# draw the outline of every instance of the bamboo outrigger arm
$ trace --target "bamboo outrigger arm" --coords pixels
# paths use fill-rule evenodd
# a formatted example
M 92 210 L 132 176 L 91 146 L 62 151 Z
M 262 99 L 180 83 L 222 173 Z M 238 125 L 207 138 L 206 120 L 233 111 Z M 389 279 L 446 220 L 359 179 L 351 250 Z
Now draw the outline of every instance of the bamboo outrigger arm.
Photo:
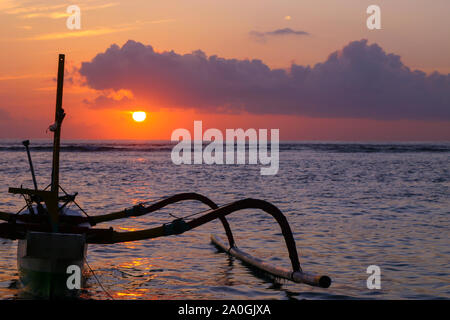
M 67 216 L 60 216 L 61 222 L 66 222 L 73 225 L 80 224 L 86 222 L 88 222 L 92 227 L 99 223 L 125 218 L 140 216 L 156 211 L 165 207 L 168 205 L 182 201 L 193 200 L 199 201 L 207 205 L 212 209 L 218 208 L 217 204 L 205 196 L 195 193 L 181 193 L 166 198 L 154 203 L 147 207 L 141 205 L 137 205 L 131 208 L 107 214 L 87 217 Z M 0 212 L 0 220 L 12 222 L 20 221 L 23 222 L 32 222 L 37 223 L 42 220 L 40 216 L 18 215 L 4 212 Z M 230 248 L 234 246 L 235 242 L 231 229 L 228 222 L 224 216 L 221 216 L 220 219 L 225 230 L 228 240 Z
M 146 207 L 141 204 L 128 209 L 123 210 L 107 214 L 86 217 L 70 216 L 60 216 L 59 218 L 61 223 L 67 223 L 70 225 L 76 225 L 86 222 L 88 222 L 92 227 L 99 223 L 125 218 L 140 216 L 156 211 L 170 205 L 181 201 L 194 200 L 199 201 L 207 205 L 213 210 L 219 207 L 211 199 L 197 193 L 181 193 L 166 198 L 156 202 Z M 0 220 L 11 222 L 38 223 L 42 221 L 42 217 L 38 216 L 22 215 L 13 214 L 4 212 L 0 212 Z M 233 247 L 235 243 L 233 235 L 228 222 L 225 217 L 219 217 L 222 223 L 226 233 L 230 247 Z M 34 192 L 32 189 L 30 192 Z
M 87 221 L 94 225 L 97 223 L 134 216 L 140 216 L 160 209 L 170 204 L 185 200 L 197 200 L 209 205 L 212 209 L 206 212 L 201 216 L 186 223 L 183 219 L 176 219 L 169 224 L 165 224 L 159 227 L 137 231 L 123 232 L 117 232 L 110 229 L 90 229 L 87 233 L 89 243 L 114 243 L 149 239 L 164 236 L 180 234 L 209 222 L 215 219 L 220 219 L 225 229 L 229 242 L 230 248 L 236 247 L 231 230 L 225 216 L 236 211 L 247 209 L 260 209 L 268 213 L 274 217 L 280 226 L 285 240 L 292 266 L 294 271 L 301 271 L 299 259 L 291 229 L 285 217 L 278 208 L 266 201 L 250 198 L 241 200 L 219 207 L 207 197 L 194 193 L 183 193 L 159 201 L 147 207 L 141 206 L 136 206 L 130 209 L 99 216 L 82 217 L 60 216 L 60 222 L 68 221 L 81 223 Z M 27 216 L 16 215 L 4 213 L 0 213 L 0 215 L 5 221 L 13 222 L 18 232 L 29 226 L 31 231 L 38 229 L 36 221 L 23 221 Z M 73 232 L 81 232 L 86 228 L 78 227 L 71 225 L 67 226 L 61 225 L 62 230 L 73 230 Z M 15 224 L 16 220 L 22 220 L 22 222 L 28 222 L 28 224 Z M 46 230 L 47 225 L 39 226 L 39 230 Z M 99 232 L 110 230 L 112 232 Z
M 199 201 L 207 205 L 212 209 L 216 209 L 218 208 L 217 204 L 207 197 L 197 193 L 181 193 L 166 198 L 154 203 L 149 206 L 138 205 L 131 208 L 103 215 L 92 216 L 86 219 L 93 226 L 99 223 L 129 217 L 141 216 L 161 209 L 171 204 L 183 201 L 192 200 Z M 224 216 L 219 216 L 226 233 L 230 247 L 233 247 L 235 243 L 233 235 L 228 222 Z
M 200 226 L 215 219 L 222 218 L 236 211 L 247 209 L 259 209 L 268 213 L 273 216 L 280 226 L 282 231 L 289 254 L 292 265 L 293 271 L 301 271 L 301 269 L 294 239 L 289 225 L 285 217 L 278 208 L 266 201 L 248 198 L 241 200 L 207 211 L 203 215 L 186 223 L 183 219 L 176 219 L 169 224 L 165 224 L 159 227 L 137 231 L 123 232 L 111 232 L 106 238 L 104 234 L 98 238 L 94 234 L 86 240 L 90 243 L 112 243 L 141 240 L 171 235 L 177 235 Z M 123 213 L 114 213 L 109 218 L 113 215 L 118 218 L 118 216 L 122 217 Z M 158 207 L 162 205 L 161 203 L 155 203 Z M 234 240 L 231 247 L 234 247 Z
M 225 229 L 231 249 L 235 244 L 231 230 L 225 216 L 236 211 L 247 209 L 260 209 L 268 213 L 273 216 L 280 226 L 289 254 L 293 271 L 301 271 L 297 250 L 290 226 L 282 212 L 272 204 L 267 201 L 249 198 L 241 200 L 219 207 L 212 201 L 206 197 L 196 193 L 182 193 L 157 202 L 147 207 L 141 206 L 136 206 L 131 209 L 124 210 L 104 215 L 85 217 L 74 217 L 66 216 L 64 220 L 82 222 L 89 221 L 93 226 L 97 223 L 135 216 L 140 216 L 160 209 L 170 204 L 185 200 L 197 200 L 209 205 L 212 209 L 206 212 L 201 216 L 186 223 L 183 219 L 176 219 L 170 223 L 154 228 L 136 231 L 124 232 L 95 232 L 106 229 L 91 229 L 88 233 L 88 237 L 87 241 L 90 243 L 113 243 L 142 240 L 183 233 L 200 226 L 215 219 L 220 219 Z M 22 218 L 20 215 L 15 215 L 4 213 L 0 214 L 7 221 L 15 221 Z M 73 226 L 65 228 L 61 226 L 64 229 L 84 229 Z M 37 227 L 33 224 L 29 224 L 33 230 Z M 46 229 L 43 225 L 40 229 Z

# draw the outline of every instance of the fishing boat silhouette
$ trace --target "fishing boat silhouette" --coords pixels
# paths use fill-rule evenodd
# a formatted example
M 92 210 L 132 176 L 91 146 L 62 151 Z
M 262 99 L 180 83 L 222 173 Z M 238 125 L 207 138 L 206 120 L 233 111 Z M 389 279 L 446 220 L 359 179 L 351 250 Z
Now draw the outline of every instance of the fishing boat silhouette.
M 284 278 L 299 283 L 326 288 L 331 284 L 331 277 L 304 272 L 301 267 L 294 238 L 287 219 L 277 207 L 267 201 L 248 198 L 219 206 L 207 197 L 196 193 L 182 193 L 167 197 L 151 203 L 142 203 L 120 211 L 106 214 L 89 215 L 76 203 L 75 199 L 78 193 L 69 194 L 59 185 L 59 162 L 61 129 L 65 113 L 62 106 L 65 55 L 59 54 L 55 122 L 48 128 L 54 133 L 51 183 L 44 189 L 39 189 L 37 183 L 29 149 L 29 141 L 24 141 L 34 185 L 34 189 L 20 188 L 9 188 L 10 193 L 22 195 L 26 203 L 23 209 L 16 213 L 0 212 L 0 220 L 6 221 L 0 224 L 0 238 L 18 240 L 17 256 L 19 276 L 25 290 L 37 297 L 44 298 L 75 297 L 79 295 L 79 288 L 70 288 L 67 284 L 67 268 L 77 266 L 82 271 L 85 265 L 88 244 L 109 244 L 142 240 L 181 234 L 205 224 L 216 219 L 220 220 L 224 228 L 228 243 L 211 234 L 211 242 L 220 249 L 249 265 L 276 277 Z M 259 209 L 269 214 L 277 221 L 282 232 L 292 266 L 292 271 L 272 265 L 248 254 L 237 247 L 226 216 L 244 209 Z M 172 204 L 189 200 L 198 201 L 208 206 L 209 210 L 196 213 L 174 220 L 157 227 L 137 231 L 119 232 L 111 228 L 94 228 L 97 224 L 118 219 L 140 216 L 156 211 Z M 68 204 L 74 203 L 80 211 L 68 210 Z

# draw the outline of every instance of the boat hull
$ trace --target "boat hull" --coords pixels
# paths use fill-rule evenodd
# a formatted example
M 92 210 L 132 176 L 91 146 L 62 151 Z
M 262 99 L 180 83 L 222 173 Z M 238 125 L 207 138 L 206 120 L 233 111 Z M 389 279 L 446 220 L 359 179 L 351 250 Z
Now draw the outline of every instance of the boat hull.
M 87 247 L 84 235 L 76 234 L 51 233 L 41 232 L 28 232 L 26 239 L 19 240 L 17 258 L 19 275 L 21 283 L 25 292 L 36 298 L 50 299 L 57 298 L 66 298 L 77 297 L 80 292 L 80 288 L 73 288 L 73 277 L 79 276 L 79 284 L 83 285 L 83 274 L 84 264 Z M 75 266 L 79 268 L 77 273 L 73 271 L 74 267 L 68 268 L 71 266 Z

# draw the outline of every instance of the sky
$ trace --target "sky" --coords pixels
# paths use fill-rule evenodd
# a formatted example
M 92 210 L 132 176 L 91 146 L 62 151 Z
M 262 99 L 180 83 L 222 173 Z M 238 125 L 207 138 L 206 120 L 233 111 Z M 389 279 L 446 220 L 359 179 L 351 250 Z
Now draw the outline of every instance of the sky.
M 252 128 L 280 129 L 281 140 L 370 141 L 450 141 L 450 41 L 449 0 L 397 0 L 331 0 L 309 1 L 279 0 L 211 0 L 52 1 L 44 0 L 22 1 L 0 0 L 0 138 L 52 138 L 46 130 L 54 117 L 56 89 L 57 57 L 60 52 L 66 55 L 63 107 L 67 113 L 62 132 L 63 139 L 143 139 L 170 140 L 171 134 L 177 128 L 193 129 L 193 120 L 203 120 L 203 129 Z M 381 8 L 381 30 L 369 30 L 366 25 L 368 6 L 374 4 Z M 76 4 L 81 10 L 81 29 L 68 30 L 66 8 Z M 139 124 L 132 120 L 132 111 L 147 111 L 147 119 Z

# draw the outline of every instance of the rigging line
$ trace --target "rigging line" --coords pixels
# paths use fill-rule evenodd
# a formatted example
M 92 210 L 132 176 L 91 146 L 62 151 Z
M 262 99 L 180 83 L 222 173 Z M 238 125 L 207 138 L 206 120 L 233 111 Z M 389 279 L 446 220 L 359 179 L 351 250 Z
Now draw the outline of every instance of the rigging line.
M 212 210 L 210 207 L 209 209 L 205 209 L 205 210 L 193 213 L 194 214 L 187 215 L 181 218 L 184 219 L 189 218 L 193 216 L 201 214 Z
M 113 300 L 115 300 L 113 296 L 106 290 L 96 275 L 94 271 L 90 266 L 88 262 L 86 257 L 85 256 L 84 260 L 89 269 L 93 275 L 97 282 L 101 288 L 106 294 L 108 296 Z
M 201 211 L 197 212 L 196 212 L 192 214 L 181 217 L 179 217 L 171 213 L 167 213 L 174 218 L 179 219 L 184 219 L 192 217 L 209 211 L 213 209 L 211 208 Z M 151 200 L 137 203 L 139 204 L 137 205 L 150 205 L 157 202 L 169 198 L 167 197 L 162 197 L 157 200 Z
M 24 207 L 18 211 L 17 211 L 16 215 L 17 215 L 27 208 L 28 208 L 28 203 L 27 199 L 26 199 L 24 194 L 22 194 L 23 199 L 24 199 L 27 204 L 24 206 L 26 207 Z M 22 186 L 23 185 L 19 186 L 22 187 Z
M 206 209 L 202 211 L 198 212 L 188 215 L 187 215 L 183 217 L 180 218 L 183 219 L 184 219 L 192 217 L 196 215 L 202 214 L 209 211 L 214 210 L 216 209 L 212 208 L 208 208 L 210 209 Z M 228 203 L 223 206 L 230 204 L 231 203 Z
M 176 219 L 183 219 L 183 220 L 192 216 L 197 215 L 204 212 L 211 210 L 209 208 L 208 210 L 200 211 L 202 212 L 197 212 L 193 214 L 181 217 L 179 217 L 169 212 L 168 215 L 169 215 Z
M 214 210 L 214 208 L 210 208 L 197 212 L 182 217 L 179 219 L 186 219 L 197 215 L 202 214 L 209 211 Z M 180 218 L 170 213 L 168 214 L 172 216 L 173 217 L 178 218 Z
M 74 200 L 73 202 L 85 215 L 89 218 L 90 218 L 90 214 L 89 216 L 86 211 L 80 207 L 78 203 Z
M 90 214 L 89 216 L 86 211 L 75 201 L 75 200 L 74 198 L 72 202 L 85 214 L 88 218 L 90 218 Z M 69 194 L 63 189 L 61 185 L 59 185 L 59 188 L 67 195 Z
M 63 189 L 61 185 L 59 185 L 59 188 L 63 191 L 65 195 L 68 195 L 68 193 Z
M 20 213 L 26 208 L 29 206 L 27 205 L 26 205 L 16 213 L 16 215 Z

